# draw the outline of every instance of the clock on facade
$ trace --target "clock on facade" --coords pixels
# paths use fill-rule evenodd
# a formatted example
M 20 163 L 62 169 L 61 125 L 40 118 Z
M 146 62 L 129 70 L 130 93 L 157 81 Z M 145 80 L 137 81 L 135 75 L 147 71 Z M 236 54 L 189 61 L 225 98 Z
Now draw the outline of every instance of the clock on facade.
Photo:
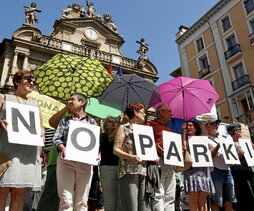
M 85 33 L 84 31 L 86 37 L 89 39 L 94 40 L 96 40 L 98 38 L 98 34 L 97 33 L 94 29 L 90 28 L 85 29 Z

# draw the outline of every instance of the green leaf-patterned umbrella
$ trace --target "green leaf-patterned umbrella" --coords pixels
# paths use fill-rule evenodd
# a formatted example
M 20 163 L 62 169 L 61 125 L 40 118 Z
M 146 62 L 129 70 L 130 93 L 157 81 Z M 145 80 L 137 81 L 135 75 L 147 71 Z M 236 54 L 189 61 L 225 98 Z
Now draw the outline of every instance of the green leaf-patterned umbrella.
M 61 54 L 57 54 L 45 63 L 36 70 L 34 72 L 37 78 L 37 82 L 40 93 L 59 99 L 68 100 L 72 92 L 79 93 L 83 94 L 88 97 L 93 97 L 100 96 L 113 79 L 112 78 L 98 60 L 91 58 L 75 56 Z

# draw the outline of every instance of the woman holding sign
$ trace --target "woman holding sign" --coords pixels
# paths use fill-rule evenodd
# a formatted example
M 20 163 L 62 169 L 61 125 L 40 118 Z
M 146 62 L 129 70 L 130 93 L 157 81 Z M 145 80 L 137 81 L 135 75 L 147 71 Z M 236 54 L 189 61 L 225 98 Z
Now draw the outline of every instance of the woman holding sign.
M 140 211 L 144 210 L 145 206 L 145 197 L 144 199 L 145 191 L 146 163 L 139 158 L 136 154 L 134 142 L 133 131 L 132 124 L 141 124 L 145 122 L 145 112 L 144 105 L 139 103 L 132 103 L 127 106 L 125 111 L 125 115 L 129 118 L 129 122 L 120 126 L 117 132 L 115 141 L 114 146 L 114 153 L 120 158 L 119 165 L 119 174 L 121 195 L 122 211 Z
M 113 211 L 116 210 L 121 210 L 120 205 L 120 191 L 118 177 L 118 160 L 119 160 L 117 156 L 113 154 L 113 149 L 116 132 L 119 126 L 119 123 L 114 117 L 110 116 L 105 119 L 104 124 L 104 128 L 105 132 L 101 134 L 100 139 L 100 150 L 101 156 L 100 167 L 101 185 L 102 183 L 104 202 L 105 210 Z
M 252 167 L 249 167 L 245 158 L 244 155 L 245 154 L 240 145 L 239 140 L 242 137 L 241 126 L 239 123 L 233 123 L 227 126 L 227 131 L 230 136 L 232 136 L 237 152 L 239 159 L 241 163 L 242 164 L 238 165 L 231 166 L 231 168 L 235 184 L 235 190 L 237 201 L 237 210 L 242 211 L 248 210 L 253 206 L 254 196 L 254 172 Z
M 183 172 L 184 176 L 184 182 L 185 190 L 189 195 L 189 205 L 190 211 L 205 211 L 207 210 L 207 206 L 206 202 L 208 194 L 214 192 L 214 187 L 210 176 L 207 167 L 190 167 L 189 169 Z M 184 123 L 183 122 L 182 128 L 183 132 L 182 134 L 183 144 L 183 148 L 185 149 L 189 149 L 188 144 L 188 136 L 197 136 L 201 135 L 201 129 L 199 124 L 195 121 L 188 121 Z
M 27 95 L 32 92 L 36 84 L 35 81 L 35 76 L 29 71 L 23 71 L 19 71 L 14 75 L 13 80 L 15 91 L 13 95 L 0 95 L 1 122 L 0 149 L 0 154 L 10 159 L 12 163 L 11 165 L 0 179 L 0 210 L 5 210 L 5 206 L 7 197 L 9 193 L 11 197 L 10 210 L 14 210 L 16 211 L 23 210 L 23 206 L 26 192 L 29 187 L 35 191 L 40 190 L 41 184 L 41 176 L 40 155 L 40 151 L 38 146 L 36 146 L 8 143 L 7 130 L 8 124 L 6 120 L 6 102 L 12 102 L 17 103 L 17 107 L 21 104 L 29 109 L 28 105 L 38 107 L 36 101 L 28 99 Z M 42 131 L 44 131 L 41 124 Z

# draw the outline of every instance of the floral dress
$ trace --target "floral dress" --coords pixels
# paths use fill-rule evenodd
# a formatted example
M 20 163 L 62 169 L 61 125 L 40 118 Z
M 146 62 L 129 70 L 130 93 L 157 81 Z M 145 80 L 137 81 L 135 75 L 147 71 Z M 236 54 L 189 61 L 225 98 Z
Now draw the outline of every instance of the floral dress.
M 123 177 L 126 174 L 138 174 L 146 176 L 146 164 L 144 161 L 140 164 L 137 164 L 125 159 L 120 159 L 119 164 L 119 178 Z M 124 127 L 125 139 L 123 143 L 122 148 L 123 151 L 132 155 L 136 155 L 135 145 L 134 141 L 133 130 L 132 125 L 129 123 L 127 123 L 123 125 Z

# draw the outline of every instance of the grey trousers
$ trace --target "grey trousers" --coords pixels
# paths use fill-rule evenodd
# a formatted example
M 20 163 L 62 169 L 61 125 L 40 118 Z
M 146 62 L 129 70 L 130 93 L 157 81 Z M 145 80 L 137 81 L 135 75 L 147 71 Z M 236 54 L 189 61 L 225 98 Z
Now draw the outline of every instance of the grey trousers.
M 121 209 L 120 190 L 120 186 L 118 178 L 118 166 L 113 166 L 104 165 L 100 166 L 100 177 L 103 190 L 104 204 L 105 211 L 119 211 L 123 210 Z
M 122 211 L 144 211 L 145 209 L 145 197 L 144 199 L 145 193 L 145 177 L 141 175 L 137 174 L 125 174 L 120 180 L 121 204 L 122 202 Z

